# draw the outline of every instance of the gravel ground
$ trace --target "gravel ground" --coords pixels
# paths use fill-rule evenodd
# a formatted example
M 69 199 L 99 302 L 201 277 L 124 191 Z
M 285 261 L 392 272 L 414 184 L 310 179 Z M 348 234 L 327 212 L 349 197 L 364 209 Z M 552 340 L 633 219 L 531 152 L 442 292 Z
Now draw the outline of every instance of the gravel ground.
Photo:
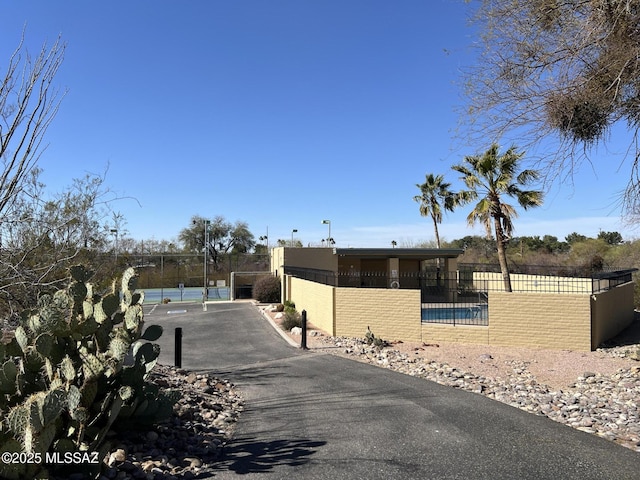
M 156 364 L 151 376 L 151 381 L 165 388 L 180 389 L 184 394 L 174 408 L 174 415 L 166 422 L 145 430 L 132 430 L 113 432 L 107 439 L 111 445 L 111 449 L 104 459 L 103 473 L 99 480 L 126 480 L 130 479 L 147 480 L 186 480 L 212 477 L 223 454 L 225 445 L 231 437 L 237 420 L 243 409 L 243 398 L 228 380 Z M 87 478 L 84 474 L 76 473 L 71 475 L 53 476 L 52 480 L 82 480 Z
M 567 388 L 586 371 L 606 375 L 614 374 L 618 370 L 640 365 L 637 355 L 640 351 L 640 317 L 631 327 L 601 348 L 591 352 L 583 352 L 567 350 L 551 350 L 517 347 L 500 347 L 480 345 L 444 343 L 438 344 L 390 341 L 388 348 L 411 356 L 416 359 L 445 363 L 481 376 L 498 378 L 508 378 L 512 376 L 512 365 L 515 361 L 524 363 L 537 380 L 555 389 Z M 333 354 L 351 356 L 353 352 L 346 352 L 341 344 L 350 339 L 331 337 L 310 325 L 307 344 L 310 349 L 325 351 Z M 301 335 L 294 335 L 288 332 L 288 336 L 299 345 Z M 274 312 L 265 312 L 278 324 Z

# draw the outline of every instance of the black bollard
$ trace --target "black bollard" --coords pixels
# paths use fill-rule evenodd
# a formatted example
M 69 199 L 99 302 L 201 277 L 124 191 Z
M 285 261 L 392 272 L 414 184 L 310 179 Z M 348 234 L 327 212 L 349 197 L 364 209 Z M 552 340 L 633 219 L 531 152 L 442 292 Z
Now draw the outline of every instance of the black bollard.
M 301 325 L 302 330 L 301 335 L 301 349 L 305 350 L 309 349 L 307 347 L 307 313 L 304 309 L 301 313 L 301 321 L 302 327 Z
M 175 352 L 174 364 L 176 368 L 182 368 L 182 327 L 175 327 L 175 345 L 174 354 Z

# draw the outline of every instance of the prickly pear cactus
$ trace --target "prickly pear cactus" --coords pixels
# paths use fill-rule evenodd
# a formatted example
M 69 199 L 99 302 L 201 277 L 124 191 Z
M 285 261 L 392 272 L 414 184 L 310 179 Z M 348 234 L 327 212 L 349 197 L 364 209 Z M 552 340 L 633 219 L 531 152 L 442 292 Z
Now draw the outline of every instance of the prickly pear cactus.
M 70 268 L 70 285 L 52 295 L 43 295 L 39 300 L 37 310 L 25 312 L 11 342 L 0 345 L 0 413 L 3 419 L 0 425 L 0 451 L 19 451 L 33 453 L 83 451 L 99 451 L 108 431 L 118 425 L 118 419 L 127 419 L 127 426 L 138 420 L 144 423 L 153 423 L 169 416 L 180 392 L 165 392 L 145 380 L 157 361 L 160 351 L 158 345 L 151 343 L 161 336 L 162 328 L 154 324 L 145 329 L 142 309 L 143 295 L 135 291 L 137 277 L 133 268 L 126 269 L 119 282 L 114 281 L 111 290 L 102 295 L 95 292 L 90 280 L 91 272 L 82 265 Z M 22 479 L 47 476 L 42 465 L 5 465 L 0 463 L 0 477 Z

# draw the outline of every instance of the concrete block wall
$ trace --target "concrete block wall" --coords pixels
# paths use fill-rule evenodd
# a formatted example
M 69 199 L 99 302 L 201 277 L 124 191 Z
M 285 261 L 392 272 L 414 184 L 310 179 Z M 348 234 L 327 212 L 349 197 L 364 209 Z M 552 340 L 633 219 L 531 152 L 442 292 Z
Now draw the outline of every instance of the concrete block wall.
M 343 336 L 364 337 L 368 325 L 376 336 L 388 340 L 399 340 L 420 342 L 422 340 L 420 291 L 407 289 L 349 288 L 336 288 L 335 296 L 336 335 Z
M 592 293 L 592 280 L 589 278 L 581 278 L 520 274 L 510 274 L 511 281 L 513 292 L 529 292 L 571 294 L 579 293 L 588 294 Z M 495 272 L 473 272 L 474 287 L 481 289 L 498 290 L 503 289 L 503 278 L 501 273 Z
M 631 324 L 634 318 L 634 283 L 629 283 L 615 287 L 610 290 L 596 294 L 591 296 L 592 328 L 592 349 L 596 349 L 603 342 L 615 336 Z
M 424 323 L 422 326 L 422 342 L 430 344 L 448 343 L 465 344 L 470 344 L 489 345 L 489 327 L 485 326 L 458 325 L 438 324 L 434 324 Z
M 543 293 L 489 292 L 489 341 L 491 345 L 504 346 L 518 346 L 585 351 L 591 351 L 591 313 L 590 296 L 577 294 L 551 295 Z
M 548 349 L 590 351 L 628 326 L 633 319 L 633 283 L 627 284 L 597 295 L 575 294 L 551 295 L 547 293 L 489 292 L 489 326 L 471 326 L 421 323 L 420 290 L 334 287 L 287 276 L 284 280 L 286 299 L 294 301 L 298 310 L 306 310 L 310 322 L 328 334 L 339 336 L 363 337 L 368 325 L 375 335 L 387 340 L 399 340 L 432 343 L 452 343 L 534 347 Z
M 288 299 L 294 302 L 298 311 L 306 310 L 307 314 L 307 320 L 316 327 L 329 334 L 335 335 L 335 316 L 334 312 L 335 296 L 335 287 L 325 285 L 289 276 L 287 276 L 287 283 L 289 287 L 289 294 Z

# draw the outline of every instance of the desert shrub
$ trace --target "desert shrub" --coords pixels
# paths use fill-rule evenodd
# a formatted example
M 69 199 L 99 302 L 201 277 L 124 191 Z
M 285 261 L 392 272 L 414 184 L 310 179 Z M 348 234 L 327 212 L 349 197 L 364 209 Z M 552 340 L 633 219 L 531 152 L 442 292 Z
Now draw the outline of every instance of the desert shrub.
M 289 300 L 285 300 L 284 303 L 284 309 L 286 310 L 287 308 L 295 310 L 296 305 L 295 304 L 295 303 Z
M 285 311 L 284 317 L 282 323 L 282 328 L 287 331 L 288 331 L 295 327 L 301 327 L 302 325 L 301 317 L 300 313 L 293 309 L 293 311 L 289 310 L 290 311 Z
M 280 301 L 281 293 L 281 289 L 280 280 L 276 277 L 268 275 L 270 276 L 264 276 L 256 280 L 253 287 L 252 297 L 260 303 L 274 303 Z
M 388 346 L 389 346 L 389 343 L 379 337 L 376 337 L 370 329 L 368 326 L 367 329 L 365 336 L 365 341 L 368 345 L 372 345 L 376 347 L 381 348 Z

